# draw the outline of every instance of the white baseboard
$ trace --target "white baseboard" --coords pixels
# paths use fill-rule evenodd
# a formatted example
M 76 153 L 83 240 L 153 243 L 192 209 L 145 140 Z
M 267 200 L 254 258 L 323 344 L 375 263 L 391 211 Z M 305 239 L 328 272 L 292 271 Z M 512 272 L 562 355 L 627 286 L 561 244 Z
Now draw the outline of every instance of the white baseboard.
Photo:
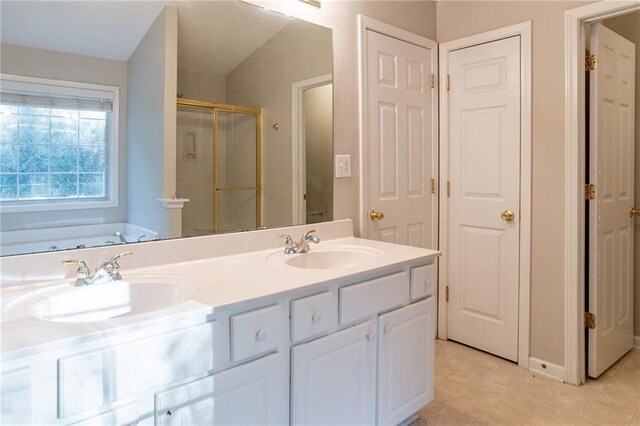
M 529 360 L 529 371 L 533 372 L 540 375 L 559 381 L 564 382 L 565 378 L 565 370 L 564 366 L 558 365 L 553 363 L 547 362 L 538 358 L 530 357 Z
M 634 336 L 634 348 L 640 350 L 640 336 Z

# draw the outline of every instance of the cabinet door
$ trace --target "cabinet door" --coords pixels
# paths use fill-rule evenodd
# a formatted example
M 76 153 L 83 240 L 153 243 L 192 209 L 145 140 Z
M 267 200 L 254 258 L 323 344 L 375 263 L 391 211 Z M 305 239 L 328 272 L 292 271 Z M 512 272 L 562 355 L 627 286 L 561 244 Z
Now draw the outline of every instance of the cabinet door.
M 158 394 L 156 398 L 156 424 L 161 426 L 226 425 L 279 425 L 287 422 L 283 414 L 283 397 L 285 393 L 282 383 L 282 354 L 274 354 L 269 356 Z
M 396 425 L 408 418 L 433 399 L 434 393 L 434 360 L 435 298 L 431 297 L 425 300 L 380 316 L 379 325 L 379 356 L 378 425 Z
M 299 425 L 372 425 L 375 421 L 375 333 L 371 320 L 351 328 L 292 348 L 292 387 L 291 391 L 292 411 L 292 424 Z

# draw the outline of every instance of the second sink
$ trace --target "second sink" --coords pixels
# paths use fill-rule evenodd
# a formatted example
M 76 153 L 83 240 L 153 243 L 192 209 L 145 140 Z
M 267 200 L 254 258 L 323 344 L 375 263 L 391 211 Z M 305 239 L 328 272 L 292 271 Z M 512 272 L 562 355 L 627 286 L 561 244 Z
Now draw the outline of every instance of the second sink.
M 383 256 L 384 252 L 374 249 L 355 246 L 343 246 L 333 245 L 324 247 L 318 246 L 305 253 L 290 255 L 279 254 L 276 258 L 289 266 L 298 268 L 309 269 L 345 269 L 361 267 L 370 263 Z

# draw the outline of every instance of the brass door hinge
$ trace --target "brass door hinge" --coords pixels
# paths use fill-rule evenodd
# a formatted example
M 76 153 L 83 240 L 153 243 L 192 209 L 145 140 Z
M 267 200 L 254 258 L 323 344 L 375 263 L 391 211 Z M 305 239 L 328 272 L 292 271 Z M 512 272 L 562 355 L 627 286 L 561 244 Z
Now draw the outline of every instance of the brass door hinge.
M 584 319 L 585 324 L 585 328 L 594 329 L 596 328 L 596 318 L 595 314 L 589 312 L 585 312 Z
M 450 287 L 446 286 L 445 293 L 445 301 L 448 302 L 449 300 L 449 288 Z
M 450 196 L 451 192 L 451 186 L 450 181 L 447 181 L 447 196 Z
M 596 186 L 593 184 L 586 184 L 585 187 L 585 199 L 589 200 L 593 200 L 596 199 Z
M 588 71 L 592 71 L 596 69 L 598 64 L 597 56 L 594 54 L 587 54 L 585 58 L 585 69 Z
M 431 179 L 431 193 L 434 194 L 436 193 L 436 181 L 435 179 Z
M 435 75 L 436 74 L 432 73 L 430 75 L 430 88 L 435 88 L 436 78 L 435 80 Z
M 447 91 L 450 91 L 450 81 L 451 83 L 450 75 L 447 75 L 446 78 L 446 87 Z

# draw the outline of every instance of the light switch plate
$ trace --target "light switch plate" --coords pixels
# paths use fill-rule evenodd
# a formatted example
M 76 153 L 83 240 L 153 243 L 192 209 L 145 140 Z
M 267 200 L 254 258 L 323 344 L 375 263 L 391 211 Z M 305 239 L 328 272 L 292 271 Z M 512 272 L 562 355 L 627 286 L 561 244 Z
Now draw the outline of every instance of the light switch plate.
M 338 178 L 351 177 L 351 155 L 335 155 L 335 177 Z

